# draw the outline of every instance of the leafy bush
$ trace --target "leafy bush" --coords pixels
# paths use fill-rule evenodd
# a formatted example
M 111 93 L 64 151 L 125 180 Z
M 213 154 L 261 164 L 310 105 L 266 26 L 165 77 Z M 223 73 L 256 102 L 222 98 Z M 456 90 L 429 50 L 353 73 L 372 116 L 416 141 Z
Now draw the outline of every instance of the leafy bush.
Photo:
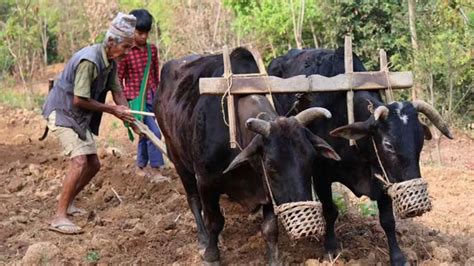
M 377 202 L 375 201 L 368 201 L 364 202 L 360 202 L 359 205 L 359 212 L 365 217 L 371 216 L 372 217 L 377 215 L 378 213 L 378 209 Z
M 100 253 L 96 250 L 90 250 L 92 251 L 88 251 L 85 258 L 87 262 L 92 263 L 97 263 L 100 259 Z
M 332 196 L 333 201 L 336 206 L 338 210 L 341 215 L 345 215 L 347 212 L 348 208 L 344 199 L 343 195 L 342 195 L 338 193 L 333 193 Z

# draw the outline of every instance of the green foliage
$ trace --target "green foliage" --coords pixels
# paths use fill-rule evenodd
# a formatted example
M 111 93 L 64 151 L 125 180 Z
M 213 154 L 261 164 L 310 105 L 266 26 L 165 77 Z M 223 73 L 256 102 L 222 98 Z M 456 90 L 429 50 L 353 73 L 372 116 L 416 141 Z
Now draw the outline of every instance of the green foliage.
M 117 121 L 113 121 L 112 123 L 112 127 L 113 129 L 117 129 L 121 127 L 119 123 Z
M 417 25 L 420 48 L 416 56 L 419 63 L 416 70 L 417 78 L 423 86 L 425 98 L 433 102 L 437 108 L 448 118 L 456 118 L 455 113 L 457 113 L 457 117 L 469 122 L 474 120 L 473 106 L 474 102 L 473 91 L 474 64 L 472 47 L 474 47 L 474 25 L 468 17 L 464 17 L 463 13 L 473 14 L 472 8 L 467 1 L 457 1 L 453 2 L 441 1 L 427 1 L 419 6 L 417 10 L 419 17 Z
M 4 75 L 8 74 L 10 69 L 13 67 L 14 62 L 13 58 L 10 53 L 9 54 L 8 48 L 4 42 L 0 42 L 0 80 L 4 79 Z M 0 33 L 0 38 L 1 40 L 4 33 L 2 30 Z
M 0 55 L 0 58 L 6 59 L 8 63 L 4 66 L 5 70 L 9 70 L 13 66 L 17 66 L 18 71 L 22 77 L 22 79 L 29 80 L 33 73 L 35 65 L 31 60 L 35 59 L 41 48 L 39 40 L 40 30 L 35 19 L 38 13 L 37 5 L 22 4 L 18 3 L 9 8 L 8 20 L 3 24 L 1 38 L 3 44 L 0 52 L 8 52 L 9 54 Z
M 4 104 L 10 106 L 15 107 L 32 110 L 37 108 L 41 108 L 44 102 L 44 96 L 36 93 L 31 94 L 27 94 L 21 91 L 10 89 L 4 88 L 0 88 L 0 104 Z
M 118 11 L 128 12 L 136 8 L 147 8 L 156 20 L 149 41 L 159 45 L 161 62 L 191 53 L 217 52 L 224 43 L 232 47 L 250 44 L 261 52 L 266 62 L 296 47 L 308 48 L 317 47 L 333 49 L 342 46 L 345 34 L 352 36 L 354 49 L 369 70 L 379 70 L 378 49 L 386 49 L 393 71 L 413 71 L 416 81 L 420 86 L 421 94 L 419 98 L 432 102 L 446 119 L 471 123 L 474 119 L 474 99 L 473 92 L 474 62 L 473 58 L 474 36 L 474 7 L 471 0 L 414 0 L 418 50 L 414 50 L 411 39 L 407 1 L 395 0 L 378 1 L 280 0 L 204 0 L 198 1 L 146 0 L 115 0 L 105 7 L 91 1 L 37 0 L 24 1 L 4 0 L 0 2 L 0 81 L 12 74 L 18 79 L 27 81 L 36 75 L 45 60 L 48 64 L 66 60 L 77 50 L 93 42 L 101 42 L 110 16 Z M 397 100 L 410 100 L 410 90 L 396 91 Z M 8 96 L 10 102 L 14 96 Z
M 472 123 L 474 119 L 473 88 L 474 66 L 473 54 L 474 40 L 474 13 L 471 1 L 467 0 L 448 1 L 440 0 L 431 0 L 415 1 L 415 15 L 418 51 L 414 50 L 411 40 L 407 1 L 394 0 L 380 1 L 331 1 L 325 0 L 305 1 L 291 0 L 287 1 L 271 0 L 250 1 L 246 0 L 224 0 L 225 6 L 232 10 L 235 16 L 233 30 L 238 32 L 240 36 L 246 36 L 262 50 L 273 53 L 265 57 L 267 62 L 273 57 L 285 53 L 290 48 L 295 47 L 295 41 L 291 3 L 296 11 L 304 2 L 305 8 L 302 36 L 303 47 L 312 47 L 335 48 L 344 46 L 344 35 L 350 35 L 353 40 L 353 48 L 369 70 L 379 70 L 378 52 L 382 47 L 387 53 L 392 71 L 413 71 L 417 82 L 422 88 L 420 98 L 433 102 L 446 118 L 459 117 Z M 410 90 L 396 91 L 397 100 L 410 100 Z
M 99 251 L 95 250 L 90 250 L 92 251 L 88 251 L 85 258 L 87 262 L 92 263 L 97 263 L 100 259 L 100 255 Z
M 171 24 L 173 14 L 172 12 L 173 8 L 177 5 L 175 1 L 170 0 L 152 1 L 147 1 L 144 3 L 140 0 L 119 0 L 118 2 L 121 9 L 128 13 L 134 9 L 143 8 L 147 9 L 154 18 L 154 24 L 151 33 L 149 37 L 149 41 L 157 44 L 161 44 L 164 46 L 172 46 L 170 35 L 172 32 L 170 22 Z
M 343 195 L 342 195 L 338 193 L 333 193 L 332 197 L 333 201 L 336 206 L 338 210 L 341 215 L 345 215 L 347 212 L 348 207 L 347 206 L 345 201 Z
M 359 205 L 359 212 L 365 217 L 371 216 L 372 217 L 377 215 L 378 213 L 378 209 L 377 202 L 375 201 L 369 201 L 365 202 L 360 202 Z
M 382 3 L 378 1 L 343 1 L 339 6 L 326 1 L 322 1 L 323 8 L 328 11 L 323 13 L 323 19 L 325 22 L 326 31 L 324 35 L 324 40 L 328 47 L 335 48 L 344 46 L 344 36 L 348 35 L 352 36 L 354 50 L 361 58 L 367 69 L 379 70 L 378 55 L 378 50 L 384 48 L 392 64 L 392 69 L 397 70 L 403 70 L 410 69 L 409 61 L 402 60 L 409 57 L 410 40 L 407 8 L 403 1 L 395 0 L 389 0 Z
M 294 33 L 294 27 L 298 22 L 303 3 L 301 1 L 271 0 L 252 1 L 242 0 L 224 0 L 224 5 L 228 8 L 232 10 L 235 15 L 233 26 L 234 31 L 236 31 L 238 36 L 244 36 L 257 44 L 260 48 L 270 52 L 265 58 L 267 62 L 273 57 L 285 53 L 288 49 L 297 45 Z M 313 29 L 321 25 L 321 10 L 317 8 L 317 1 L 306 1 L 304 7 L 304 13 L 301 33 L 303 46 L 314 46 Z

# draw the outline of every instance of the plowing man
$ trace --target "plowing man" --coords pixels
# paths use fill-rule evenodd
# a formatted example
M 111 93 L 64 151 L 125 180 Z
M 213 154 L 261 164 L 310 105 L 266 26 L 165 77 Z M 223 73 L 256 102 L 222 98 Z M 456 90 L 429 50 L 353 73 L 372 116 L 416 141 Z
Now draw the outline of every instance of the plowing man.
M 74 224 L 67 216 L 77 213 L 85 213 L 85 211 L 76 207 L 73 202 L 78 193 L 87 185 L 100 169 L 100 163 L 93 134 L 97 135 L 103 111 L 109 113 L 126 122 L 134 122 L 134 117 L 126 111 L 129 109 L 127 101 L 118 82 L 115 60 L 120 59 L 126 55 L 132 47 L 136 21 L 135 16 L 119 13 L 112 22 L 105 36 L 104 42 L 86 47 L 75 53 L 66 65 L 48 96 L 43 108 L 43 115 L 48 121 L 48 127 L 59 139 L 64 150 L 64 154 L 71 158 L 60 196 L 55 215 L 51 221 L 50 229 L 65 234 L 76 234 L 82 232 L 82 228 Z M 105 104 L 106 95 L 108 91 L 112 92 L 113 99 L 116 105 Z

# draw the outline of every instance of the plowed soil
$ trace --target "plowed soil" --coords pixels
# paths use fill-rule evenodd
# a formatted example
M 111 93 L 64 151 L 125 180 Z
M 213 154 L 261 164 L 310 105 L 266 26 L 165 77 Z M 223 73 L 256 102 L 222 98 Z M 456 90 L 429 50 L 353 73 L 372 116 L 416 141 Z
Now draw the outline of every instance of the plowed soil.
M 124 264 L 173 264 L 184 265 L 201 264 L 197 243 L 195 222 L 186 202 L 184 190 L 179 179 L 173 169 L 165 170 L 164 174 L 171 177 L 171 181 L 157 182 L 134 175 L 135 144 L 129 142 L 121 122 L 106 114 L 98 140 L 102 167 L 100 172 L 79 196 L 77 204 L 88 211 L 88 215 L 71 218 L 86 230 L 84 234 L 73 236 L 66 236 L 47 230 L 49 221 L 53 214 L 69 160 L 61 155 L 60 145 L 52 134 L 43 142 L 38 141 L 45 123 L 37 111 L 29 111 L 0 106 L 0 230 L 0 264 L 32 263 L 43 264 L 85 264 L 89 263 Z M 445 263 L 452 265 L 474 265 L 474 169 L 474 139 L 456 130 L 456 139 L 451 141 L 443 137 L 440 141 L 442 165 L 438 164 L 434 143 L 426 142 L 422 156 L 422 172 L 429 184 L 434 209 L 421 217 L 397 221 L 397 234 L 400 245 L 411 262 L 426 265 Z M 350 205 L 348 213 L 339 217 L 336 226 L 336 232 L 342 244 L 342 254 L 332 263 L 337 265 L 353 264 L 372 265 L 389 263 L 386 239 L 376 217 L 368 217 L 361 214 L 355 205 Z M 260 213 L 250 214 L 224 196 L 221 201 L 225 214 L 226 222 L 220 245 L 223 265 L 240 264 L 262 264 L 266 262 L 264 241 L 259 230 L 262 218 Z M 280 254 L 283 262 L 311 265 L 332 264 L 325 255 L 321 242 L 315 239 L 292 242 L 280 226 Z

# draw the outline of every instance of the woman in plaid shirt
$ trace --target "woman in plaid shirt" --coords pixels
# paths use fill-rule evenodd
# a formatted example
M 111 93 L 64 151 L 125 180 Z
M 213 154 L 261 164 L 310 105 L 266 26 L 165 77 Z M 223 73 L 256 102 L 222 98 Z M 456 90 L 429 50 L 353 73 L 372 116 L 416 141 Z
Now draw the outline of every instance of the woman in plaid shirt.
M 135 16 L 137 20 L 134 38 L 134 43 L 130 51 L 125 58 L 120 61 L 118 65 L 118 78 L 124 89 L 124 94 L 128 101 L 132 100 L 139 96 L 140 92 L 140 86 L 143 80 L 148 57 L 148 51 L 146 46 L 148 35 L 151 29 L 153 21 L 152 15 L 146 9 L 138 9 L 130 12 L 131 15 Z M 137 158 L 137 174 L 143 176 L 148 174 L 152 174 L 154 179 L 159 179 L 164 178 L 161 174 L 161 168 L 164 164 L 163 158 L 161 152 L 155 147 L 153 143 L 146 138 L 141 138 L 138 143 Z M 159 83 L 159 74 L 158 49 L 154 44 L 150 44 L 151 48 L 152 57 L 146 89 L 147 92 L 146 111 L 152 112 L 152 104 L 155 93 Z M 153 117 L 144 116 L 144 122 L 155 134 L 159 139 L 161 136 L 159 128 Z M 145 168 L 149 162 L 151 169 L 147 174 Z

